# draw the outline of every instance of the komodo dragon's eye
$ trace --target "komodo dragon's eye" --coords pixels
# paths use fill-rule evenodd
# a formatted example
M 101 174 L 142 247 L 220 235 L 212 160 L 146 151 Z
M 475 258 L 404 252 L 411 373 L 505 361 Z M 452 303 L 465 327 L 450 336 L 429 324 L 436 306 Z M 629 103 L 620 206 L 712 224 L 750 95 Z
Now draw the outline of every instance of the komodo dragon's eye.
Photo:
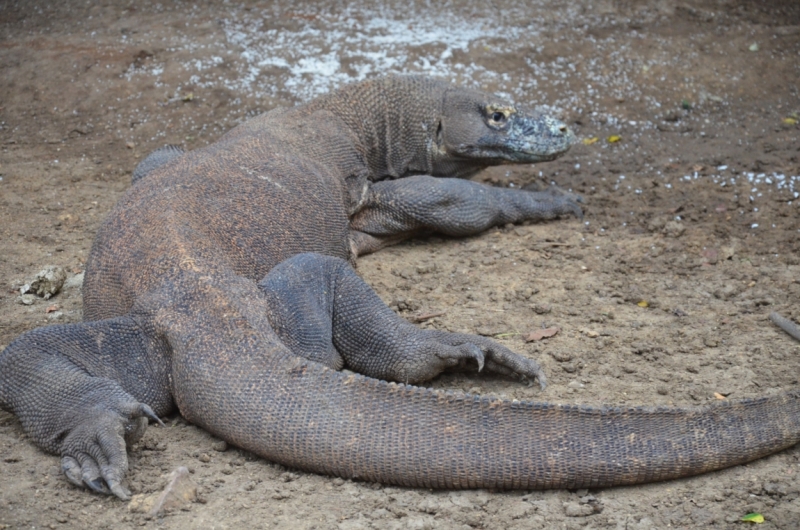
M 503 128 L 508 122 L 509 116 L 514 113 L 512 109 L 504 107 L 500 108 L 494 105 L 490 105 L 485 109 L 488 125 L 495 128 Z

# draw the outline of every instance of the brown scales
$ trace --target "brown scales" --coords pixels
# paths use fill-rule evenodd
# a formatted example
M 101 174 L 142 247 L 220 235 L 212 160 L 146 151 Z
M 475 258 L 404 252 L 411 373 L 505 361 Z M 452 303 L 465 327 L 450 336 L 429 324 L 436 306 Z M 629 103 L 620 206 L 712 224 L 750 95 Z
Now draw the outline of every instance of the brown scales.
M 800 407 L 797 393 L 691 409 L 564 406 L 456 395 L 404 384 L 426 381 L 447 368 L 468 367 L 545 382 L 538 364 L 482 337 L 419 329 L 392 314 L 349 266 L 360 255 L 422 232 L 436 231 L 454 236 L 473 234 L 499 224 L 581 213 L 571 196 L 487 187 L 462 179 L 489 165 L 550 160 L 565 152 L 574 138 L 562 122 L 518 108 L 499 98 L 421 77 L 388 77 L 353 85 L 294 109 L 278 109 L 245 123 L 206 148 L 184 154 L 170 147 L 157 151 L 134 171 L 134 185 L 115 207 L 97 235 L 87 267 L 84 289 L 84 323 L 41 328 L 21 336 L 0 354 L 0 406 L 17 414 L 31 439 L 46 450 L 62 455 L 62 467 L 71 482 L 125 498 L 126 448 L 143 434 L 148 419 L 175 411 L 223 439 L 285 465 L 333 475 L 411 486 L 450 488 L 548 488 L 612 486 L 676 478 L 746 462 L 793 445 L 800 439 Z M 364 376 L 338 372 L 344 366 Z

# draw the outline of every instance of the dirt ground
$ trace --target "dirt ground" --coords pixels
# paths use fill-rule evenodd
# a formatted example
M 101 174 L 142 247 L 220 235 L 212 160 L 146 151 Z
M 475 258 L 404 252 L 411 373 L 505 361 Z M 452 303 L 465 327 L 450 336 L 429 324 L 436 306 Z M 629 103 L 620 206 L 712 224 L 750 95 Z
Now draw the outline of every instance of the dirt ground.
M 463 240 L 434 237 L 412 241 L 360 259 L 359 273 L 403 316 L 443 312 L 419 325 L 488 335 L 544 364 L 551 385 L 544 391 L 499 378 L 449 374 L 433 382 L 435 387 L 562 403 L 690 405 L 762 395 L 797 387 L 800 346 L 767 321 L 770 310 L 800 318 L 800 2 L 772 0 L 612 1 L 499 0 L 307 2 L 48 2 L 0 2 L 0 348 L 35 326 L 81 321 L 80 287 L 70 287 L 50 300 L 23 306 L 18 299 L 18 287 L 47 264 L 64 266 L 72 277 L 82 272 L 97 225 L 130 184 L 131 170 L 149 151 L 169 142 L 196 149 L 256 113 L 306 100 L 346 82 L 390 71 L 428 73 L 539 105 L 567 120 L 582 140 L 564 157 L 548 164 L 489 170 L 475 178 L 501 187 L 555 182 L 586 197 L 585 218 L 500 228 Z M 200 501 L 154 519 L 129 511 L 126 503 L 75 488 L 62 477 L 58 458 L 34 448 L 13 415 L 0 411 L 0 528 L 626 528 L 735 528 L 749 511 L 764 514 L 764 528 L 800 528 L 800 449 L 794 448 L 754 463 L 689 479 L 629 488 L 547 492 L 437 491 L 388 487 L 296 472 L 228 447 L 175 415 L 164 428 L 151 428 L 132 452 L 129 484 L 134 493 L 159 492 L 173 468 L 187 466 L 200 491 Z M 562 329 L 554 338 L 525 343 L 524 336 L 546 325 Z

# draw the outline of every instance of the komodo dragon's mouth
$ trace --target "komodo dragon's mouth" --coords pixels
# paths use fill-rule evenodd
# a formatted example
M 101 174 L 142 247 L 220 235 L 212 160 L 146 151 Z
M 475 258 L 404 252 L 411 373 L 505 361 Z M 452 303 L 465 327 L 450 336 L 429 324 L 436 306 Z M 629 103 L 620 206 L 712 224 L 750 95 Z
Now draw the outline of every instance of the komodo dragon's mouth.
M 575 135 L 564 122 L 548 116 L 526 116 L 517 114 L 511 117 L 507 126 L 503 131 L 494 131 L 481 137 L 475 144 L 461 144 L 456 148 L 457 155 L 467 158 L 478 158 L 497 161 L 497 163 L 531 163 L 554 160 L 566 152 L 576 140 Z

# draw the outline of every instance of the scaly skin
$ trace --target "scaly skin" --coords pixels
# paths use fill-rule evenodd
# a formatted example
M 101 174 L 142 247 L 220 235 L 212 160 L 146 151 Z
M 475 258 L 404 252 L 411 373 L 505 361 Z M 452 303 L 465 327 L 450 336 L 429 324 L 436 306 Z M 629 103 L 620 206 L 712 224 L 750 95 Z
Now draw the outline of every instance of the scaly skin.
M 21 336 L 0 355 L 0 406 L 17 414 L 30 438 L 44 449 L 62 455 L 62 467 L 70 482 L 126 498 L 127 446 L 142 434 L 147 419 L 178 409 L 183 416 L 229 442 L 286 465 L 316 472 L 410 486 L 449 488 L 548 488 L 613 486 L 682 477 L 748 461 L 793 445 L 800 439 L 800 395 L 791 392 L 769 398 L 688 409 L 565 406 L 456 395 L 414 386 L 452 367 L 468 367 L 545 382 L 538 364 L 485 338 L 417 329 L 392 313 L 350 267 L 357 256 L 423 231 L 470 235 L 497 224 L 581 213 L 570 197 L 491 188 L 460 179 L 492 164 L 546 161 L 563 154 L 574 139 L 565 125 L 549 117 L 534 115 L 499 98 L 425 78 L 388 77 L 353 85 L 302 106 L 276 110 L 241 125 L 208 147 L 184 154 L 171 149 L 159 150 L 136 169 L 134 183 L 98 232 L 87 267 L 84 289 L 84 323 L 43 328 Z M 342 373 L 343 366 L 364 375 Z

